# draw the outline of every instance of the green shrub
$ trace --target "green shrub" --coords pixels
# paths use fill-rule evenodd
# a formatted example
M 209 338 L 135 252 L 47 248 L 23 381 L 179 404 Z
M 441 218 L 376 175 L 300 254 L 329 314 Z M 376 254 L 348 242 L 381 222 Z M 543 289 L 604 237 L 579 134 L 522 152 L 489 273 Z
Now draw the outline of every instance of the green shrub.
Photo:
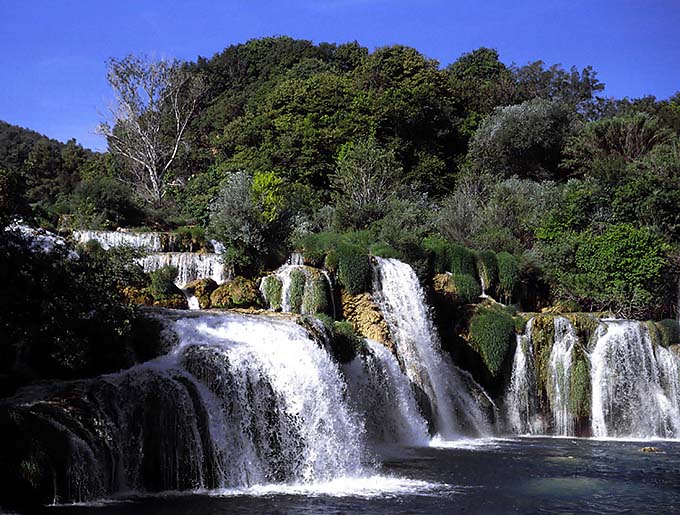
M 488 308 L 482 307 L 472 318 L 470 324 L 470 341 L 481 356 L 488 369 L 494 377 L 498 375 L 500 371 L 514 335 L 514 323 L 512 318 L 506 311 L 492 307 Z
M 475 252 L 459 244 L 451 244 L 448 249 L 448 255 L 449 271 L 453 274 L 461 275 L 468 274 L 473 276 L 477 276 L 477 271 L 476 256 Z
M 502 252 L 496 255 L 497 260 L 498 274 L 498 292 L 501 299 L 504 303 L 509 303 L 513 297 L 519 281 L 520 272 L 518 262 L 516 258 L 507 252 Z
M 336 274 L 338 270 L 339 260 L 337 252 L 334 250 L 330 250 L 326 255 L 324 262 L 324 268 L 333 274 Z
M 209 243 L 206 236 L 205 229 L 199 226 L 183 226 L 176 229 L 173 233 L 173 238 L 175 246 L 181 251 L 192 252 L 197 252 L 201 250 L 205 250 L 209 248 Z
M 383 243 L 375 243 L 369 246 L 369 251 L 371 255 L 380 257 L 385 258 L 400 258 L 401 256 L 399 252 L 391 246 L 387 244 Z
M 338 279 L 340 283 L 350 294 L 355 295 L 367 291 L 370 285 L 370 264 L 368 256 L 365 249 L 360 245 L 348 243 L 342 243 L 337 247 L 338 263 Z
M 256 306 L 259 304 L 259 292 L 253 280 L 240 276 L 238 276 L 230 281 L 220 286 L 212 292 L 210 298 L 212 307 L 228 309 L 235 308 L 242 308 Z
M 288 302 L 290 306 L 290 311 L 294 313 L 301 313 L 303 299 L 306 281 L 306 274 L 300 269 L 293 269 L 290 274 L 290 283 L 288 295 Z
M 498 279 L 498 266 L 496 254 L 491 251 L 482 251 L 477 256 L 477 267 L 479 278 L 487 292 L 492 291 L 496 286 Z
M 280 279 L 273 275 L 269 275 L 262 278 L 262 289 L 265 299 L 269 304 L 271 309 L 277 311 L 281 311 L 282 301 L 282 283 Z
M 178 275 L 178 271 L 177 267 L 169 265 L 150 272 L 151 283 L 149 287 L 149 291 L 156 300 L 161 300 L 181 293 L 181 292 L 174 282 Z

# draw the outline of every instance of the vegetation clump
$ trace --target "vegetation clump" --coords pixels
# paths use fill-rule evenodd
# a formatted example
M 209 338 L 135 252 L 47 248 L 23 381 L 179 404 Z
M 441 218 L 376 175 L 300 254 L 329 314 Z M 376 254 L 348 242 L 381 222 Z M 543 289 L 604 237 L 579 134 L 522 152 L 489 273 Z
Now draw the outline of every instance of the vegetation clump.
M 270 309 L 276 311 L 280 311 L 282 307 L 282 291 L 283 285 L 281 280 L 276 275 L 268 275 L 262 278 L 262 285 L 261 287 L 265 301 L 269 303 Z
M 500 373 L 514 334 L 514 323 L 511 315 L 501 308 L 493 307 L 481 307 L 470 321 L 469 338 L 473 346 L 479 353 L 488 369 L 495 378 Z
M 253 280 L 238 276 L 230 281 L 220 286 L 212 292 L 210 298 L 212 307 L 225 309 L 255 307 L 259 305 L 259 292 Z

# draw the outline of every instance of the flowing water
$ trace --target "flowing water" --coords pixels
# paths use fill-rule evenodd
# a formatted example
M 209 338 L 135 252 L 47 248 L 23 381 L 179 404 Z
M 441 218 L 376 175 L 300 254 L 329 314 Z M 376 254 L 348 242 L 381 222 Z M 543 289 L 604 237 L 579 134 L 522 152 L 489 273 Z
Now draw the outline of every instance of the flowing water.
M 82 231 L 73 231 L 73 237 L 77 242 L 86 243 L 92 240 L 97 241 L 105 251 L 114 247 L 125 245 L 146 250 L 150 252 L 159 252 L 166 250 L 161 233 L 155 232 L 134 232 L 112 231 L 97 231 L 84 230 Z
M 222 257 L 218 254 L 208 253 L 203 254 L 186 252 L 165 252 L 161 253 L 154 253 L 141 258 L 139 261 L 145 272 L 150 272 L 166 266 L 175 266 L 178 270 L 178 275 L 175 284 L 181 288 L 198 279 L 211 278 L 218 284 L 224 283 L 228 278 L 225 268 L 222 261 Z
M 572 365 L 572 357 L 575 345 L 579 342 L 576 332 L 571 323 L 565 317 L 555 317 L 554 322 L 555 336 L 549 360 L 548 388 L 551 412 L 554 425 L 554 435 L 570 436 L 574 434 L 574 417 L 570 408 L 570 372 Z
M 441 351 L 437 333 L 428 311 L 424 292 L 413 269 L 407 264 L 395 259 L 376 258 L 374 290 L 377 302 L 386 320 L 397 349 L 398 358 L 410 380 L 426 395 L 433 413 L 436 431 L 443 439 L 455 439 L 464 434 L 482 435 L 491 434 L 491 426 L 479 405 L 479 400 L 474 397 L 463 375 Z

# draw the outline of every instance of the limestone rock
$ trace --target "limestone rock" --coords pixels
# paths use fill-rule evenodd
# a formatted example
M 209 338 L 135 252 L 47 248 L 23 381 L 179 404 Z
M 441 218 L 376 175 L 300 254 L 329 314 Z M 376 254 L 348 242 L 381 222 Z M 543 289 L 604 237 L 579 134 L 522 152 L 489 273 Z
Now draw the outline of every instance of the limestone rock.
M 241 276 L 237 276 L 232 280 L 220 286 L 211 293 L 210 298 L 212 307 L 228 309 L 238 307 L 250 307 L 258 305 L 259 301 L 259 291 L 254 281 Z
M 641 452 L 650 453 L 659 453 L 663 452 L 660 448 L 651 446 L 647 446 L 640 449 Z
M 202 279 L 199 279 L 188 284 L 185 289 L 188 294 L 193 295 L 197 298 L 201 309 L 206 309 L 211 307 L 211 295 L 218 287 L 217 283 L 212 278 L 206 278 Z
M 156 307 L 160 307 L 174 309 L 188 309 L 188 302 L 186 297 L 182 294 L 175 294 L 164 297 L 155 299 L 152 305 Z
M 379 308 L 375 303 L 369 293 L 363 293 L 356 295 L 352 295 L 343 290 L 341 296 L 341 303 L 344 316 L 363 337 L 371 339 L 383 344 L 395 353 L 395 345 L 391 338 L 387 324 Z
M 135 304 L 149 306 L 154 306 L 154 301 L 153 297 L 150 293 L 147 288 L 137 288 L 131 286 L 123 288 L 122 292 L 128 302 Z

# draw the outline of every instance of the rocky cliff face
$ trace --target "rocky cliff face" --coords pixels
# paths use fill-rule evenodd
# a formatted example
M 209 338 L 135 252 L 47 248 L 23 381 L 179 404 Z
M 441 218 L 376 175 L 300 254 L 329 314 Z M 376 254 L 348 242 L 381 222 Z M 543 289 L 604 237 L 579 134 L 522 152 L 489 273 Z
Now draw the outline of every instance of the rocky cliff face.
M 356 295 L 352 295 L 343 290 L 341 296 L 341 303 L 343 315 L 354 327 L 362 336 L 376 341 L 386 346 L 393 352 L 395 352 L 395 347 L 394 343 L 391 339 L 388 326 L 380 310 L 369 293 L 363 293 Z

